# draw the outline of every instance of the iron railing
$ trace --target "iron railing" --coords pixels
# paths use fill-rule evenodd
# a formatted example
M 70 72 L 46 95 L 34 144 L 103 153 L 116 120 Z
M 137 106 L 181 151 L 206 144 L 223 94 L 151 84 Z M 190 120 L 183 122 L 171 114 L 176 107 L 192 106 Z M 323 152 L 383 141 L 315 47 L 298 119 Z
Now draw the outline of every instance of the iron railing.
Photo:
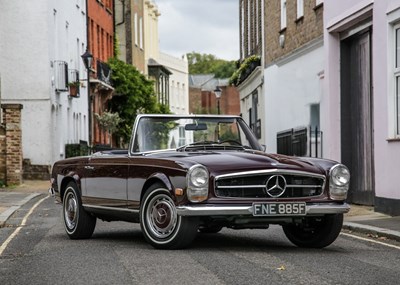
M 322 157 L 322 150 L 323 132 L 318 129 L 318 127 L 313 128 L 309 127 L 300 127 L 302 128 L 291 129 L 283 131 L 277 133 L 277 153 L 281 154 L 299 156 Z

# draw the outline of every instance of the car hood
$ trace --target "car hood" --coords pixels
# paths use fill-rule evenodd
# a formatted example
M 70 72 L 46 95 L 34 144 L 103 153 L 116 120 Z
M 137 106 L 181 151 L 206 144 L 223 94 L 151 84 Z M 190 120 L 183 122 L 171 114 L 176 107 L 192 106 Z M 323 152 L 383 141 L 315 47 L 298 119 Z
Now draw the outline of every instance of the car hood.
M 207 151 L 185 152 L 176 152 L 152 154 L 153 158 L 168 159 L 174 160 L 177 164 L 185 164 L 187 168 L 194 164 L 201 164 L 207 167 L 212 174 L 217 175 L 227 173 L 259 170 L 272 169 L 281 169 L 297 171 L 303 171 L 321 174 L 326 174 L 327 170 L 336 163 L 328 160 L 288 156 L 275 154 L 269 154 L 259 151 L 253 151 L 248 150 L 244 151 Z

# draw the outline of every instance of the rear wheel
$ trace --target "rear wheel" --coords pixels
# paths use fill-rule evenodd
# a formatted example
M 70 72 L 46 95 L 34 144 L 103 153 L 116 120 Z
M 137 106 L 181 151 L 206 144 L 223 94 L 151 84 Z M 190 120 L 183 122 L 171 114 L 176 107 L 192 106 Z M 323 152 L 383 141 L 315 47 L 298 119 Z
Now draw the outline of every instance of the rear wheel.
M 177 215 L 175 204 L 169 192 L 163 185 L 156 184 L 147 189 L 141 205 L 140 216 L 140 223 L 145 239 L 154 247 L 160 249 L 177 249 L 187 247 L 194 239 L 196 237 L 198 225 L 198 219 L 194 217 L 185 217 Z
M 333 215 L 327 215 L 320 217 L 306 218 L 304 222 L 299 224 L 291 224 L 282 226 L 285 234 L 288 239 L 294 244 L 300 247 L 315 248 L 322 248 L 327 246 L 334 242 L 338 236 L 342 228 L 343 222 L 343 214 L 337 214 Z
M 94 231 L 96 224 L 96 218 L 87 213 L 83 208 L 77 186 L 74 182 L 70 182 L 67 186 L 64 194 L 63 203 L 63 217 L 65 229 L 68 236 L 72 239 L 81 239 L 90 238 Z

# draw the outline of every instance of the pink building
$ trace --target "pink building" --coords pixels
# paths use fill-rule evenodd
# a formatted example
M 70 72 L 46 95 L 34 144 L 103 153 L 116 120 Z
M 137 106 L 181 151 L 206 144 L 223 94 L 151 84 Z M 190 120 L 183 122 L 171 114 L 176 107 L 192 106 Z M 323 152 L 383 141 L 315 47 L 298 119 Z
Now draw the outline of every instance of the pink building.
M 376 211 L 394 215 L 400 215 L 400 185 L 396 179 L 400 172 L 400 80 L 400 0 L 375 1 L 371 0 L 324 0 L 324 44 L 325 56 L 324 87 L 321 103 L 321 126 L 325 130 L 324 140 L 330 142 L 325 149 L 325 156 L 341 161 L 349 167 L 352 174 L 351 189 L 349 197 L 350 202 L 359 204 L 374 205 Z

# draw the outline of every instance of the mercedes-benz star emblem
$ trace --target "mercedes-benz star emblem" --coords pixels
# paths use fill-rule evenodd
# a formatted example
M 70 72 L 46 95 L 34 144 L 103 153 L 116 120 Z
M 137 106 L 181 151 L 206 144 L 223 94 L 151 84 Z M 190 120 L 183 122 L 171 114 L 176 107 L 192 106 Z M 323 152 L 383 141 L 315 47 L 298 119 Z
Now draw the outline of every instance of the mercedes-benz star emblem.
M 266 191 L 268 195 L 274 198 L 276 198 L 281 196 L 284 194 L 286 187 L 286 182 L 285 178 L 281 175 L 273 175 L 267 180 L 266 187 Z

